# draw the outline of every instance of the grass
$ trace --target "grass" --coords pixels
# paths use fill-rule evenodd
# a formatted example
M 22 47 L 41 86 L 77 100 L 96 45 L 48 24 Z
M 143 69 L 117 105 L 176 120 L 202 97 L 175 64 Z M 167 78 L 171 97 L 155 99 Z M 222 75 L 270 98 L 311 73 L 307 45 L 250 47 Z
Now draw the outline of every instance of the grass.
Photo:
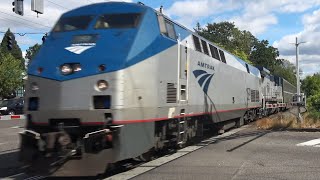
M 303 114 L 303 120 L 301 123 L 297 121 L 296 115 L 286 112 L 282 113 L 279 113 L 256 121 L 256 125 L 258 129 L 271 130 L 281 130 L 291 128 L 291 129 L 316 128 L 320 128 L 320 119 L 315 119 L 310 117 L 308 113 Z

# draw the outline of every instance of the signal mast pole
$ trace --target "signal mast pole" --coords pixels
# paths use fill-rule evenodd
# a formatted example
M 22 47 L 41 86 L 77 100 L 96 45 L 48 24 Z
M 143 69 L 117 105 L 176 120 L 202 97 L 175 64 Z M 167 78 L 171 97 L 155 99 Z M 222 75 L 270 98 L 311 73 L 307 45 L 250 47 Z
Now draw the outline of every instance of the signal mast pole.
M 299 45 L 303 43 L 306 43 L 304 42 L 299 42 L 298 44 L 298 39 L 296 36 L 296 43 L 295 41 L 296 51 L 296 71 L 297 87 L 297 105 L 298 113 L 297 111 L 298 115 L 298 121 L 302 122 L 302 117 L 300 113 L 301 96 L 300 89 L 300 82 L 299 65 L 298 57 L 299 55 Z
M 296 51 L 296 75 L 297 83 L 296 81 L 297 85 L 297 102 L 300 102 L 300 82 L 299 67 L 299 63 L 298 58 L 299 54 L 298 50 L 299 52 L 299 47 L 298 47 L 300 43 L 298 43 L 298 39 L 296 36 L 296 43 L 295 41 Z

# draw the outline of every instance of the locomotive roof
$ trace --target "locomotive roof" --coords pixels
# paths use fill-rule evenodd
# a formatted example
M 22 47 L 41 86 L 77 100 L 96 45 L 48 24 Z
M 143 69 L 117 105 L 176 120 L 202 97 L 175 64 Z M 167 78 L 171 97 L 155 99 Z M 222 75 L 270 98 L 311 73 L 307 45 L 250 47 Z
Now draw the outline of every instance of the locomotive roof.
M 117 13 L 121 12 L 128 13 L 133 13 L 142 12 L 146 10 L 147 9 L 152 9 L 152 8 L 137 3 L 119 2 L 104 2 L 100 3 L 96 3 L 80 7 L 67 12 L 62 15 L 62 17 L 66 16 L 70 16 L 89 15 L 99 15 L 107 13 Z
M 90 15 L 100 15 L 104 13 L 142 13 L 147 10 L 147 9 L 152 10 L 159 14 L 160 12 L 152 8 L 139 3 L 117 2 L 101 2 L 103 3 L 98 3 L 92 4 L 85 6 L 83 6 L 67 12 L 62 15 L 61 17 L 73 16 Z M 169 20 L 177 26 L 178 26 L 189 33 L 195 35 L 200 38 L 207 41 L 207 43 L 211 44 L 217 47 L 222 50 L 226 53 L 234 57 L 232 61 L 236 62 L 237 61 L 239 62 L 239 66 L 234 64 L 236 63 L 228 64 L 238 69 L 240 64 L 245 67 L 245 64 L 248 64 L 250 71 L 253 75 L 261 77 L 260 71 L 265 71 L 270 73 L 270 71 L 263 67 L 256 67 L 249 64 L 244 61 L 238 57 L 224 49 L 218 46 L 214 43 L 210 41 L 205 39 L 195 32 L 176 22 L 164 15 L 163 15 L 165 18 Z M 241 68 L 239 69 L 243 70 L 245 69 Z

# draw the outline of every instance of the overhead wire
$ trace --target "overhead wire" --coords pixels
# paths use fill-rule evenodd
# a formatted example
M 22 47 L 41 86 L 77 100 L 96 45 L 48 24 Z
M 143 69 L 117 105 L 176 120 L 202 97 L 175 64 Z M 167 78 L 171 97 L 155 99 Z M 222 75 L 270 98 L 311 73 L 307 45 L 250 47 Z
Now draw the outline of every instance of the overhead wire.
M 36 24 L 43 27 L 50 28 L 52 27 L 45 25 L 32 21 L 28 20 L 29 19 L 22 18 L 18 16 L 14 16 L 14 15 L 4 12 L 0 11 L 0 13 L 5 14 L 11 17 L 15 17 L 16 18 L 21 19 L 30 23 Z
M 53 2 L 49 0 L 45 0 L 48 2 L 52 4 L 67 10 L 71 10 L 70 9 L 58 4 Z
M 48 28 L 37 28 L 34 26 L 25 22 L 23 22 L 11 19 L 5 18 L 0 16 L 0 19 L 7 22 L 12 23 L 19 25 L 23 24 L 31 29 L 36 30 L 40 30 L 38 29 L 48 31 Z
M 6 12 L 0 11 L 0 13 L 10 17 L 13 17 L 11 18 L 0 16 L 0 19 L 5 21 L 17 24 L 23 24 L 29 27 L 30 28 L 35 30 L 42 29 L 47 31 L 48 27 L 50 30 L 52 27 L 39 23 L 32 21 L 29 20 L 21 17 L 10 14 Z M 18 35 L 23 36 L 27 34 L 45 34 L 47 33 L 39 32 L 24 32 L 22 33 L 18 32 L 20 33 L 13 33 Z M 51 1 L 52 0 L 45 0 L 48 2 L 54 5 L 67 10 L 71 10 L 70 9 L 65 7 L 61 5 Z M 38 28 L 33 25 L 41 26 L 46 28 Z M 87 0 L 89 2 L 94 3 L 96 3 L 90 0 Z M 5 31 L 0 31 L 0 33 L 5 33 Z M 20 20 L 23 20 L 24 21 L 20 21 Z M 17 18 L 19 20 L 18 22 Z M 12 19 L 13 18 L 14 18 L 16 19 Z
M 24 36 L 29 34 L 32 35 L 30 34 L 34 35 L 38 35 L 36 34 L 42 35 L 43 34 L 47 34 L 47 32 L 22 32 L 24 33 L 20 32 L 12 32 L 13 34 L 17 34 L 21 36 Z M 7 33 L 4 31 L 0 31 L 0 33 Z

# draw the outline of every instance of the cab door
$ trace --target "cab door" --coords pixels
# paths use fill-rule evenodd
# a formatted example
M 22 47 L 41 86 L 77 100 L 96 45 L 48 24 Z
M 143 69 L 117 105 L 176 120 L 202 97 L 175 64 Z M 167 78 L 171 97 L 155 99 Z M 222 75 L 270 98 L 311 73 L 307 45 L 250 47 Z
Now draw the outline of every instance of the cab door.
M 188 58 L 188 51 L 187 47 L 181 44 L 179 40 L 178 41 L 178 99 L 180 104 L 182 104 L 187 103 L 188 99 Z

